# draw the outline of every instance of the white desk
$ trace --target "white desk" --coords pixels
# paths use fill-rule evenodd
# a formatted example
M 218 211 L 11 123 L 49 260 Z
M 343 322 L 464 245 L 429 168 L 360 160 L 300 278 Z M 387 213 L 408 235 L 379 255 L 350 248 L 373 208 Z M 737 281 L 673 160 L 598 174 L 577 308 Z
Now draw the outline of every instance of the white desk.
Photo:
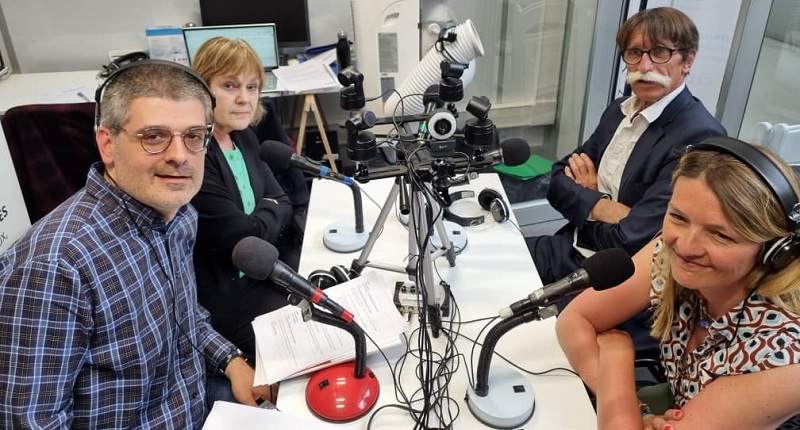
M 68 103 L 94 101 L 94 92 L 98 84 L 97 77 L 98 70 L 89 71 L 11 74 L 8 78 L 0 81 L 0 117 L 11 107 L 30 104 L 51 103 Z M 77 94 L 80 90 L 89 100 L 84 99 Z
M 528 294 L 541 284 L 521 235 L 511 223 L 498 224 L 492 221 L 476 227 L 467 227 L 468 247 L 457 257 L 456 266 L 452 269 L 442 257 L 436 263 L 438 272 L 450 285 L 460 308 L 462 321 L 497 315 L 497 311 Z M 536 395 L 536 406 L 532 419 L 523 427 L 527 429 L 569 429 L 596 430 L 596 416 L 580 379 L 563 371 L 557 371 L 547 376 L 528 376 Z M 351 192 L 346 186 L 330 181 L 316 180 L 312 188 L 309 212 L 299 272 L 306 277 L 314 269 L 327 269 L 336 264 L 349 265 L 360 253 L 335 254 L 322 245 L 322 229 L 331 222 L 353 216 Z M 494 350 L 528 370 L 541 371 L 556 367 L 568 367 L 568 363 L 559 346 L 554 331 L 555 319 L 536 321 L 515 328 L 502 337 Z M 404 266 L 407 250 L 407 231 L 392 213 L 386 221 L 383 232 L 370 256 L 370 261 Z M 307 376 L 281 382 L 277 406 L 284 411 L 300 415 L 310 416 L 304 397 Z M 487 428 L 472 415 L 464 401 L 468 381 L 463 362 L 450 384 L 450 395 L 460 406 L 460 415 L 454 427 L 458 429 Z M 368 358 L 367 363 L 382 384 L 377 407 L 396 402 L 391 376 L 387 365 L 378 354 Z M 408 414 L 397 409 L 389 408 L 381 411 L 373 421 L 374 428 L 410 428 L 414 425 Z M 382 205 L 394 180 L 385 179 L 361 184 L 363 191 Z M 478 192 L 487 186 L 502 192 L 499 178 L 494 174 L 486 174 L 473 181 L 470 187 Z M 402 381 L 407 393 L 420 387 L 413 374 L 414 363 L 409 362 L 404 369 Z M 380 210 L 365 195 L 364 200 L 365 223 L 370 229 Z M 462 324 L 461 332 L 473 338 L 486 323 Z M 341 428 L 364 429 L 371 414 L 351 423 L 341 424 Z M 476 202 L 467 201 L 465 206 L 451 207 L 465 215 L 469 209 L 482 213 Z M 457 343 L 460 352 L 469 357 L 473 343 L 462 338 Z M 380 271 L 388 282 L 407 280 L 405 276 L 397 273 Z M 492 366 L 511 367 L 496 355 L 492 360 Z M 388 355 L 393 364 L 402 351 L 394 351 Z M 434 340 L 435 347 L 444 346 L 444 335 Z M 416 315 L 409 330 L 416 327 Z M 480 351 L 479 347 L 475 352 L 475 363 Z

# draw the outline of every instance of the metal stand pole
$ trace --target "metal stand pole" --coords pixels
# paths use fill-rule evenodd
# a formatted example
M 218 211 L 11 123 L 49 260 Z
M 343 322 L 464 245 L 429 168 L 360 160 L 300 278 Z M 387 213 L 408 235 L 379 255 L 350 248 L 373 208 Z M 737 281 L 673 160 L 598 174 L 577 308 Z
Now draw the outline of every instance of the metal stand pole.
M 405 286 L 404 290 L 416 294 L 424 291 L 426 299 L 423 305 L 426 309 L 418 310 L 428 312 L 433 334 L 436 338 L 441 325 L 442 308 L 449 309 L 446 303 L 449 298 L 444 290 L 433 278 L 433 260 L 444 255 L 450 266 L 454 268 L 456 255 L 453 244 L 449 239 L 447 231 L 441 218 L 437 218 L 433 223 L 441 241 L 441 247 L 433 252 L 428 248 L 431 232 L 426 208 L 424 191 L 413 186 L 410 195 L 410 211 L 408 225 L 408 249 L 409 261 L 406 267 L 370 261 L 369 256 L 400 193 L 402 188 L 406 186 L 403 176 L 397 176 L 380 213 L 358 258 L 352 262 L 351 272 L 358 274 L 366 267 L 374 268 L 407 274 L 411 283 L 415 284 L 416 288 Z M 440 211 L 438 203 L 430 202 L 432 215 Z M 412 308 L 416 306 L 406 306 Z

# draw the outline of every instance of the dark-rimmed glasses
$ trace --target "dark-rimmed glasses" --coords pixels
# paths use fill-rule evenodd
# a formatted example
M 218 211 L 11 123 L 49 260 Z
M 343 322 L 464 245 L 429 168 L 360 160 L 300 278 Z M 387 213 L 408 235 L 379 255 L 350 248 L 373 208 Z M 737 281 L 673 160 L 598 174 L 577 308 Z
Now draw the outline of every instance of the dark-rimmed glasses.
M 150 127 L 134 133 L 130 132 L 124 128 L 120 127 L 119 130 L 124 132 L 130 136 L 138 138 L 141 146 L 146 152 L 153 154 L 157 154 L 165 151 L 170 145 L 174 137 L 179 136 L 185 147 L 189 152 L 198 153 L 206 149 L 208 144 L 209 136 L 213 129 L 213 125 L 209 125 L 202 127 L 194 127 L 187 130 L 183 133 L 174 133 L 169 129 L 158 127 Z
M 636 48 L 630 48 L 623 50 L 621 55 L 622 59 L 626 64 L 631 65 L 637 64 L 641 61 L 643 54 L 647 54 L 653 64 L 663 64 L 668 62 L 671 58 L 674 52 L 681 50 L 679 49 L 674 49 L 658 46 L 648 50 L 644 50 Z

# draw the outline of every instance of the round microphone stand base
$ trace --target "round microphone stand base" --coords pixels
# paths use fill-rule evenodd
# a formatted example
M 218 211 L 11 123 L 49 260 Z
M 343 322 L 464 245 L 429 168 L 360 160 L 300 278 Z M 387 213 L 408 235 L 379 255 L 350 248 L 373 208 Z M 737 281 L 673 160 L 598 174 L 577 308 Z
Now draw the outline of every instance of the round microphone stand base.
M 312 375 L 306 387 L 306 401 L 310 410 L 321 419 L 333 422 L 348 422 L 362 417 L 372 409 L 378 399 L 380 388 L 378 381 L 371 369 L 367 368 L 365 375 L 362 379 L 355 378 L 355 362 L 351 361 L 320 370 Z
M 446 239 L 452 243 L 456 255 L 460 254 L 467 246 L 467 236 L 465 228 L 453 222 L 444 220 L 443 224 L 446 231 Z M 443 244 L 438 232 L 435 228 L 430 238 L 430 245 L 434 250 L 443 248 L 445 244 Z
M 485 425 L 499 429 L 516 429 L 524 425 L 533 415 L 535 404 L 534 393 L 529 381 L 521 374 L 511 369 L 496 366 L 490 368 L 488 379 L 489 393 L 483 397 L 478 396 L 472 387 L 468 388 L 466 398 L 469 409 L 476 418 Z
M 326 226 L 323 232 L 323 244 L 329 249 L 335 252 L 346 253 L 357 251 L 364 247 L 368 239 L 368 233 L 366 229 L 360 233 L 356 232 L 353 219 L 343 219 L 332 223 Z

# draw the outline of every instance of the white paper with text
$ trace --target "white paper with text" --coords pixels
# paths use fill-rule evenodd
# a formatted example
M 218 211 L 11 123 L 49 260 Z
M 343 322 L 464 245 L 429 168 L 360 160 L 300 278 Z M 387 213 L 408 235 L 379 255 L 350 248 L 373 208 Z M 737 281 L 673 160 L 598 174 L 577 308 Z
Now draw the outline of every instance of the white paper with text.
M 277 77 L 279 81 L 288 91 L 299 93 L 325 91 L 323 90 L 342 88 L 336 76 L 327 64 L 317 59 L 311 59 L 304 62 L 290 66 L 283 66 L 271 71 Z
M 300 309 L 293 306 L 287 306 L 258 317 L 252 322 L 256 340 L 256 358 L 255 385 L 270 384 L 346 361 L 354 359 L 355 355 L 354 339 L 347 331 L 313 321 L 304 322 Z M 388 284 L 378 272 L 372 271 L 357 278 L 324 290 L 327 295 L 354 315 L 356 323 L 383 349 L 400 344 L 402 332 L 406 329 L 407 321 L 398 311 L 393 300 L 393 286 Z M 367 337 L 367 354 L 377 352 L 376 347 Z
M 337 427 L 332 424 L 325 423 L 318 420 L 314 420 L 281 412 L 275 409 L 266 409 L 221 401 L 215 401 L 211 411 L 204 424 L 203 430 L 227 430 L 231 429 L 242 430 L 281 429 L 304 430 L 333 430 Z

